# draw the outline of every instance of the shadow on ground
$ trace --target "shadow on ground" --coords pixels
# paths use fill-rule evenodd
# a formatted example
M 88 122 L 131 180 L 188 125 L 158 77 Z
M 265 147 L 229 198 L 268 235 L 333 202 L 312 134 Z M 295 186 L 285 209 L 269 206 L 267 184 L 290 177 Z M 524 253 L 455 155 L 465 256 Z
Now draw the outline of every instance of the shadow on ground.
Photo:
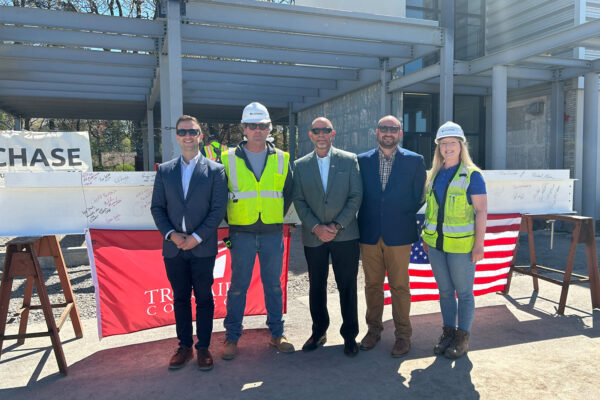
M 468 356 L 453 362 L 442 357 L 432 358 L 432 347 L 440 332 L 441 318 L 439 313 L 412 316 L 413 329 L 412 350 L 405 359 L 390 358 L 389 352 L 393 344 L 393 322 L 387 320 L 381 342 L 374 350 L 360 353 L 356 358 L 347 358 L 343 353 L 341 345 L 328 345 L 310 353 L 280 354 L 267 344 L 268 333 L 266 329 L 247 330 L 239 343 L 239 355 L 235 360 L 227 362 L 218 358 L 224 333 L 214 333 L 211 349 L 216 361 L 214 371 L 200 372 L 192 362 L 180 371 L 167 371 L 166 363 L 176 346 L 176 338 L 133 345 L 100 351 L 70 366 L 67 378 L 56 374 L 22 388 L 0 391 L 0 397 L 15 399 L 48 398 L 73 399 L 91 398 L 98 399 L 168 398 L 187 399 L 319 399 L 426 398 L 453 398 L 468 399 L 479 398 L 479 393 L 472 383 L 471 374 L 473 366 Z M 595 322 L 595 328 L 586 328 L 578 317 L 558 317 L 536 312 L 514 302 L 516 306 L 532 313 L 533 320 L 519 322 L 506 306 L 485 307 L 476 309 L 470 352 L 484 351 L 501 347 L 580 335 L 600 337 L 600 329 Z M 425 368 L 415 369 L 404 375 L 399 372 L 403 362 L 431 357 L 432 362 Z

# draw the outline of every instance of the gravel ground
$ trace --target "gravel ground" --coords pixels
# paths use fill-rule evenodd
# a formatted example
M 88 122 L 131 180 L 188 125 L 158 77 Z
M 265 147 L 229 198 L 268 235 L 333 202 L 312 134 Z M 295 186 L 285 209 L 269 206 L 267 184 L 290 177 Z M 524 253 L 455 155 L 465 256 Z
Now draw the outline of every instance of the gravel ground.
M 290 249 L 288 283 L 288 298 L 296 298 L 308 295 L 308 273 L 302 245 L 300 229 L 296 229 L 292 234 Z M 81 319 L 96 319 L 96 305 L 90 267 L 86 264 L 81 266 L 67 267 Z M 19 315 L 18 311 L 21 306 L 25 283 L 25 279 L 14 279 L 7 322 L 9 324 L 19 324 Z M 42 268 L 42 269 L 51 303 L 63 302 L 64 298 L 58 276 L 55 268 Z M 84 242 L 83 235 L 70 235 L 60 239 L 62 247 L 81 246 Z M 29 316 L 30 323 L 44 322 L 43 313 L 39 310 L 32 310 Z M 331 269 L 328 284 L 328 292 L 333 293 L 337 290 L 333 276 Z M 0 237 L 0 253 L 5 253 L 5 243 L 12 238 L 6 237 Z M 358 283 L 359 291 L 364 285 L 364 278 L 361 267 L 359 269 Z M 32 304 L 40 304 L 35 289 L 32 298 Z M 62 309 L 54 309 L 55 317 L 59 317 Z

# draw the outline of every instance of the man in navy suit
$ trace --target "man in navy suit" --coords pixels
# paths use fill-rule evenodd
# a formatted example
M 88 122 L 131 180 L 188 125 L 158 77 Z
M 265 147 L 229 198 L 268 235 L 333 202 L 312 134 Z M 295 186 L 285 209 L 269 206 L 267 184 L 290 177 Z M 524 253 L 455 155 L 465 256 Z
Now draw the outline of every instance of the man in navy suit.
M 155 179 L 151 207 L 151 212 L 157 227 L 163 237 L 163 254 L 167 276 L 172 287 L 177 336 L 179 341 L 179 347 L 169 362 L 169 369 L 177 369 L 182 367 L 193 358 L 193 338 L 191 300 L 191 293 L 193 289 L 196 305 L 197 363 L 200 370 L 210 370 L 213 366 L 213 359 L 208 349 L 213 327 L 214 303 L 211 289 L 213 282 L 213 271 L 217 250 L 217 229 L 224 216 L 227 197 L 227 182 L 223 166 L 200 155 L 199 144 L 202 140 L 202 133 L 198 121 L 193 117 L 185 115 L 178 119 L 176 126 L 176 139 L 181 149 L 181 156 L 162 164 L 158 168 Z
M 411 299 L 409 284 L 408 266 L 410 259 L 411 245 L 418 240 L 416 214 L 423 203 L 423 193 L 426 174 L 423 156 L 402 148 L 398 145 L 402 134 L 402 124 L 396 117 L 389 115 L 379 120 L 376 132 L 378 144 L 377 148 L 358 156 L 363 186 L 363 198 L 358 215 L 362 261 L 365 276 L 366 320 L 369 330 L 359 345 L 362 350 L 372 349 L 380 339 L 383 328 L 382 319 L 384 300 L 383 287 L 386 271 L 391 294 L 393 319 L 395 327 L 395 343 L 391 353 L 393 357 L 401 357 L 409 351 L 412 330 L 409 318 Z

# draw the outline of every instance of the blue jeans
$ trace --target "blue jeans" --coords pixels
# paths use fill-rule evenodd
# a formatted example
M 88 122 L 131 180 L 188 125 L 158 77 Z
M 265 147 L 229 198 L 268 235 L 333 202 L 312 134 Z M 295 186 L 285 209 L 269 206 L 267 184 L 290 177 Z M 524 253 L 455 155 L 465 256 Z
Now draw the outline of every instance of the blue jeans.
M 256 255 L 259 257 L 261 279 L 263 286 L 265 302 L 267 313 L 267 324 L 273 338 L 283 336 L 283 295 L 280 278 L 282 273 L 283 253 L 283 232 L 265 233 L 231 232 L 230 237 L 232 245 L 230 250 L 232 275 L 231 280 L 231 285 L 227 294 L 227 314 L 223 324 L 226 330 L 226 339 L 237 343 L 242 333 L 242 321 L 246 305 L 246 299 L 247 291 L 251 281 Z
M 428 254 L 432 269 L 439 289 L 440 297 L 440 306 L 444 325 L 450 327 L 456 327 L 457 316 L 458 318 L 458 329 L 462 330 L 466 332 L 470 332 L 474 315 L 475 305 L 473 291 L 475 268 L 475 264 L 471 259 L 471 253 L 448 253 L 429 247 Z

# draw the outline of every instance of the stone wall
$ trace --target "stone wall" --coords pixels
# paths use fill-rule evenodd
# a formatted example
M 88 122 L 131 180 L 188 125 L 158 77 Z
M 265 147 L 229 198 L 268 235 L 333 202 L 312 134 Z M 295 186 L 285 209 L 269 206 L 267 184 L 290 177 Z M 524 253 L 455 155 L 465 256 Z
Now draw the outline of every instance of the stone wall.
M 298 158 L 314 150 L 308 135 L 312 121 L 318 117 L 323 116 L 331 120 L 336 133 L 333 145 L 338 148 L 357 153 L 361 153 L 377 146 L 375 132 L 377 122 L 381 117 L 380 85 L 378 83 L 341 96 L 298 113 L 297 121 L 298 131 Z M 401 92 L 395 92 L 392 96 L 392 114 L 401 119 L 402 111 L 402 101 Z

